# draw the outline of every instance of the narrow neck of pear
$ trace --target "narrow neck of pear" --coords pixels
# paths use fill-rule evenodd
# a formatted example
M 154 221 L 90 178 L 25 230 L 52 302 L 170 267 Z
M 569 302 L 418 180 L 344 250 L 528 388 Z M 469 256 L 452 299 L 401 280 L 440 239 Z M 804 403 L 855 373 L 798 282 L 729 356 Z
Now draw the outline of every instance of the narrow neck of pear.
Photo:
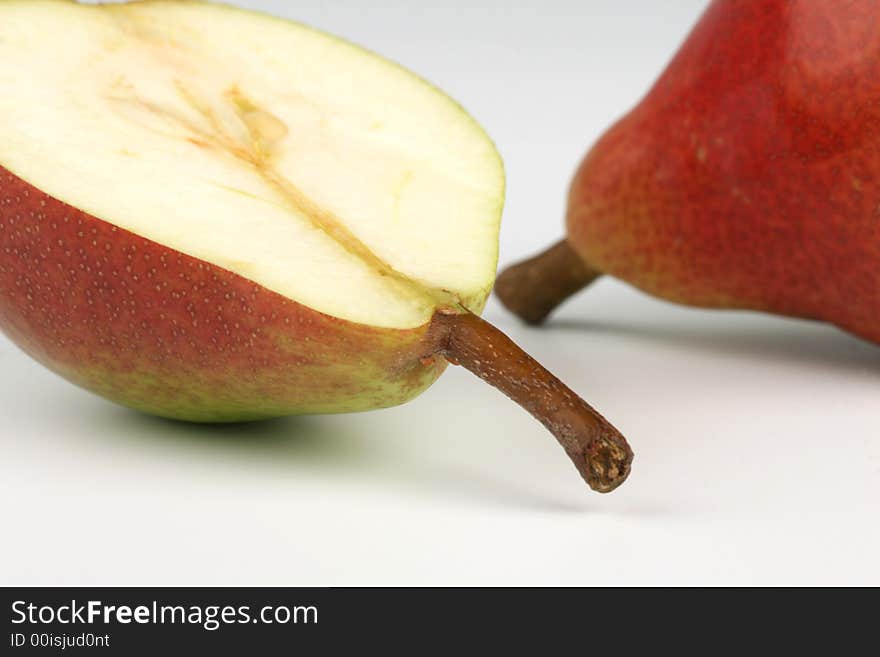
M 539 420 L 556 438 L 589 486 L 599 492 L 609 492 L 621 484 L 629 474 L 633 454 L 624 437 L 599 413 L 519 347 L 498 329 L 470 312 L 448 312 L 440 310 L 435 314 L 430 329 L 436 355 L 441 355 L 454 365 L 461 365 L 505 394 Z
M 540 254 L 505 269 L 499 276 L 495 285 L 496 294 L 508 309 L 529 324 L 540 324 L 562 302 L 600 277 L 602 273 L 589 267 L 577 253 L 573 250 L 568 241 L 563 239 Z

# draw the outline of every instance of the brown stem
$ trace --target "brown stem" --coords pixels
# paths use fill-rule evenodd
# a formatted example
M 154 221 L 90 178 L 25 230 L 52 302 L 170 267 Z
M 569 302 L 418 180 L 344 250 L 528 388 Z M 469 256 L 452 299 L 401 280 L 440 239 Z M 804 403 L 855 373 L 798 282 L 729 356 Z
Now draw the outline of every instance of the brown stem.
M 562 240 L 547 250 L 536 256 L 507 268 L 498 276 L 495 286 L 495 292 L 507 308 L 526 322 L 532 324 L 539 324 L 563 301 L 592 282 L 603 274 L 587 266 L 580 256 L 571 248 L 566 240 Z
M 590 487 L 599 492 L 611 492 L 628 477 L 633 454 L 624 437 L 603 417 L 499 330 L 472 313 L 455 314 L 437 311 L 432 322 L 431 330 L 436 332 L 440 353 L 452 364 L 461 365 L 501 391 L 532 414 L 556 437 Z

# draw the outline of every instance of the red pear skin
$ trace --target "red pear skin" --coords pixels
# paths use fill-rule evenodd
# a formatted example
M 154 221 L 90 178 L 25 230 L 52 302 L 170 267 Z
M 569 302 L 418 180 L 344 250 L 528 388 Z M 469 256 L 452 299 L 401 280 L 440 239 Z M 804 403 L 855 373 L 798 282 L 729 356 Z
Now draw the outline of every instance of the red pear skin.
M 429 326 L 408 330 L 375 328 L 333 318 L 299 304 L 228 271 L 133 234 L 62 203 L 0 167 L 0 328 L 30 355 L 76 384 L 122 404 L 166 417 L 203 421 L 248 420 L 289 414 L 359 410 L 403 403 L 430 385 L 446 367 L 444 358 L 424 359 Z
M 347 412 L 392 406 L 412 399 L 434 382 L 449 363 L 462 365 L 521 405 L 551 431 L 590 488 L 603 493 L 616 489 L 629 475 L 633 453 L 623 436 L 601 415 L 492 326 L 464 309 L 442 309 L 424 326 L 408 330 L 371 327 L 327 316 L 212 264 L 135 235 L 59 201 L 0 167 L 0 328 L 27 353 L 72 382 L 118 403 L 159 416 L 202 422 L 241 421 L 296 414 Z
M 583 161 L 570 187 L 566 247 L 502 273 L 496 287 L 503 301 L 525 318 L 539 322 L 558 302 L 602 273 L 613 275 L 661 298 L 695 306 L 749 309 L 826 321 L 880 343 L 880 30 L 880 3 L 870 0 L 819 3 L 812 0 L 714 1 L 648 95 L 598 141 Z M 559 292 L 540 293 L 542 282 L 564 279 L 572 264 L 560 250 L 577 253 L 585 265 L 579 282 Z

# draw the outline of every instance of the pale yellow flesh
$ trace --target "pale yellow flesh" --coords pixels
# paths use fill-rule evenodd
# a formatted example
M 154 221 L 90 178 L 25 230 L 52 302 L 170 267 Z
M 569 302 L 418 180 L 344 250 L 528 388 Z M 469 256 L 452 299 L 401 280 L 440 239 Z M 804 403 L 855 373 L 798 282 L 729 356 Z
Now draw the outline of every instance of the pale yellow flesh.
M 502 165 L 489 139 L 459 106 L 419 78 L 364 50 L 294 23 L 220 5 L 157 1 L 95 7 L 57 0 L 0 0 L 0 165 L 54 197 L 137 234 L 225 268 L 314 309 L 347 320 L 380 327 L 411 328 L 427 322 L 438 303 L 457 303 L 479 311 L 494 281 L 503 186 Z

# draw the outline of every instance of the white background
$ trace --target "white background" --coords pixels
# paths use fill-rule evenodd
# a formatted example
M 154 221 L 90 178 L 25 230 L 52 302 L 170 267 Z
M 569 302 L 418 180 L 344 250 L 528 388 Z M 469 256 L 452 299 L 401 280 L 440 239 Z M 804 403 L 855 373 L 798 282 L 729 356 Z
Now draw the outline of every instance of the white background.
M 615 281 L 605 279 L 564 306 L 544 330 L 523 328 L 492 300 L 486 315 L 593 404 L 628 436 L 638 454 L 630 481 L 608 497 L 589 492 L 552 438 L 526 413 L 464 371 L 452 368 L 430 391 L 404 407 L 358 415 L 294 418 L 244 426 L 200 427 L 152 419 L 111 405 L 54 377 L 0 337 L 0 565 L 0 582 L 7 584 L 252 584 L 269 585 L 400 584 L 880 584 L 880 349 L 827 326 L 750 314 L 690 310 L 655 301 Z M 588 145 L 647 89 L 701 11 L 700 1 L 440 2 L 315 2 L 246 2 L 350 38 L 407 65 L 457 97 L 492 134 L 506 162 L 509 192 L 500 245 L 502 266 L 560 238 L 567 180 Z

